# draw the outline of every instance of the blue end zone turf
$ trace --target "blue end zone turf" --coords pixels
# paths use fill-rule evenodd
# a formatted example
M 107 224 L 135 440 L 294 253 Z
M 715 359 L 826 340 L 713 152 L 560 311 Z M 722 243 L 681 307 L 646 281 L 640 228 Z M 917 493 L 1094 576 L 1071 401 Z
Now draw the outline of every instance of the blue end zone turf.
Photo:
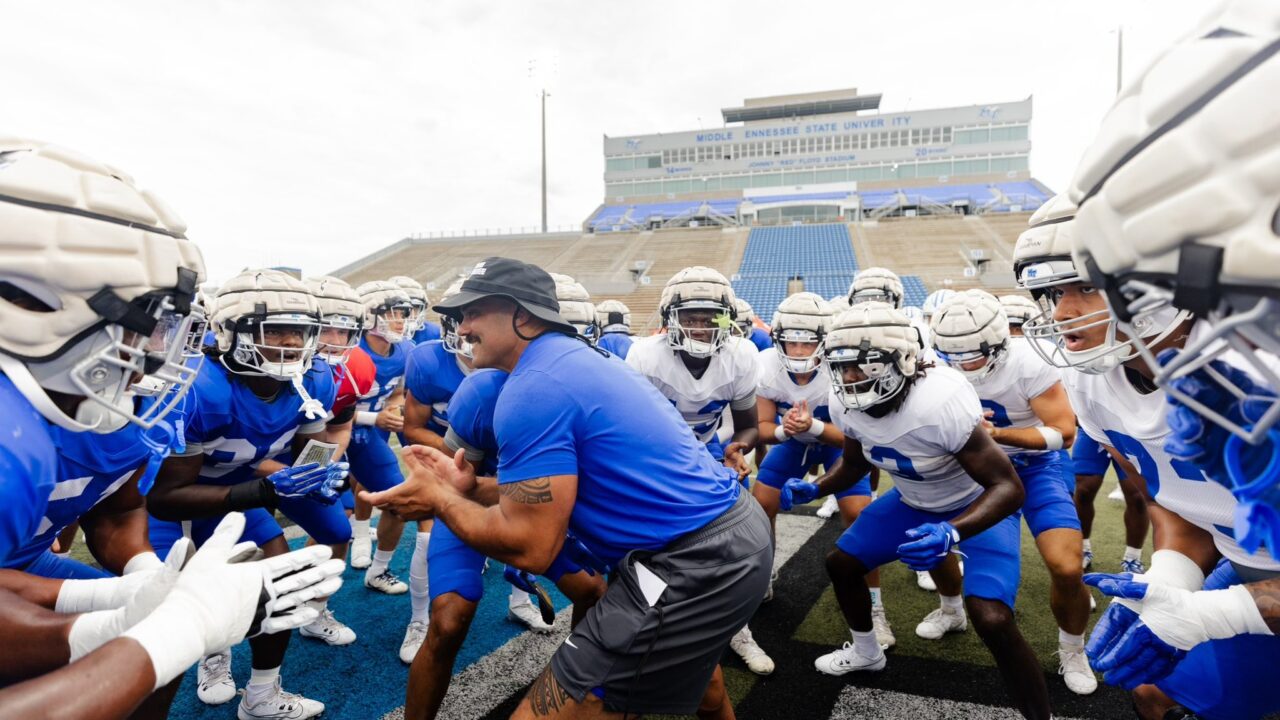
M 326 703 L 325 718 L 374 719 L 404 704 L 408 667 L 399 661 L 398 652 L 410 614 L 410 595 L 387 596 L 363 587 L 364 570 L 346 569 L 343 587 L 328 604 L 337 619 L 351 627 L 357 634 L 356 643 L 338 648 L 293 633 L 281 672 L 284 689 Z M 503 564 L 491 561 L 485 576 L 485 594 L 454 668 L 455 674 L 495 650 L 523 631 L 523 627 L 505 619 L 510 585 L 502 579 Z M 239 697 L 221 706 L 207 706 L 196 698 L 196 669 L 186 672 L 169 717 L 221 720 L 234 716 Z M 413 550 L 415 536 L 412 523 L 406 528 L 390 567 L 405 583 L 409 580 L 408 566 Z M 248 642 L 243 642 L 233 649 L 233 674 L 238 690 L 246 686 L 251 672 Z M 548 589 L 558 611 L 568 606 L 567 599 L 547 583 Z M 289 543 L 295 549 L 304 545 L 305 537 Z

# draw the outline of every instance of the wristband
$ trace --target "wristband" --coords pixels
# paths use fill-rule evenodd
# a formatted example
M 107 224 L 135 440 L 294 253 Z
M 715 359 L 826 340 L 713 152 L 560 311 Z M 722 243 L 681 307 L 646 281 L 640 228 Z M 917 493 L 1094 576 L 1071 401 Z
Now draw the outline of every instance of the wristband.
M 1142 582 L 1159 583 L 1194 592 L 1200 590 L 1205 580 L 1205 575 L 1198 565 L 1188 557 L 1174 550 L 1164 549 L 1153 552 L 1150 568 L 1142 575 Z
M 356 411 L 354 421 L 356 425 L 371 426 L 375 425 L 379 413 L 368 411 Z
M 820 437 L 825 428 L 825 423 L 815 417 L 811 422 L 811 426 L 805 431 L 797 434 L 804 439 L 816 439 Z
M 780 443 L 785 442 L 791 437 L 786 434 L 783 426 L 780 424 L 775 426 L 774 438 Z
M 132 557 L 126 564 L 123 569 L 123 574 L 128 575 L 137 572 L 141 572 L 160 569 L 165 565 L 152 550 L 138 554 Z
M 1046 426 L 1037 426 L 1036 429 L 1044 439 L 1046 446 L 1046 450 L 1054 451 L 1063 449 L 1064 445 L 1064 437 L 1062 433 L 1055 428 Z
M 69 662 L 74 662 L 121 635 L 127 628 L 127 614 L 124 608 L 113 609 L 82 614 L 73 621 L 68 633 Z
M 277 498 L 273 485 L 265 478 L 259 478 L 231 486 L 224 503 L 224 510 L 228 512 L 241 511 L 256 508 L 262 508 L 275 509 Z

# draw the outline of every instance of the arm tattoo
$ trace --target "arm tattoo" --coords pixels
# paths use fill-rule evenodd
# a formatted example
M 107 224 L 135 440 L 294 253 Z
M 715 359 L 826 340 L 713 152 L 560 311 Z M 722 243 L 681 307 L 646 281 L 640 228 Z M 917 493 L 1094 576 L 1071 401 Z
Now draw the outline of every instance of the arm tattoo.
M 1262 617 L 1273 633 L 1280 634 L 1280 581 L 1275 579 L 1246 585 L 1251 594 Z
M 538 478 L 525 481 L 499 485 L 499 491 L 501 495 L 521 504 L 538 504 L 547 503 L 552 501 L 551 483 L 550 478 Z
M 533 714 L 540 717 L 558 715 L 561 710 L 567 707 L 571 699 L 567 691 L 558 684 L 551 672 L 550 665 L 535 679 L 526 696 Z

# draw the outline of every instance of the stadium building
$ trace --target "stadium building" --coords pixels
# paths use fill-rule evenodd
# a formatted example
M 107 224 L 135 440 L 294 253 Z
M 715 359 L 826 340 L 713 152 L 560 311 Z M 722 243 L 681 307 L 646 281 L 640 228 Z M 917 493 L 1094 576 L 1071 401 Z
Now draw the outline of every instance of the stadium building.
M 437 292 L 485 256 L 511 256 L 578 279 L 597 300 L 619 299 L 631 307 L 635 333 L 647 333 L 661 325 L 656 309 L 663 283 L 683 267 L 700 264 L 721 270 L 766 323 L 778 303 L 793 291 L 808 290 L 828 298 L 845 294 L 858 267 L 885 266 L 902 275 L 909 304 L 919 305 L 930 291 L 943 287 L 983 287 L 999 294 L 1013 290 L 1012 249 L 1030 214 L 1053 194 L 1029 175 L 1031 100 L 879 114 L 880 95 L 841 91 L 747 99 L 741 106 L 722 110 L 723 128 L 604 138 L 604 199 L 573 232 L 406 238 L 334 272 L 354 284 L 405 273 Z

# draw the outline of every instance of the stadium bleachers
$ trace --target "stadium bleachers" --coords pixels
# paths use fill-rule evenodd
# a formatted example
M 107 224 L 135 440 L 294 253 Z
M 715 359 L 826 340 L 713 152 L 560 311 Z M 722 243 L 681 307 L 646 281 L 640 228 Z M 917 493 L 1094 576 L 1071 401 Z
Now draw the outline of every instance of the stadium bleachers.
M 734 286 L 735 292 L 752 305 L 758 317 L 768 323 L 777 305 L 786 297 L 789 279 L 798 277 L 804 280 L 806 290 L 817 293 L 826 298 L 846 292 L 858 265 L 847 226 L 839 224 L 759 227 L 751 231 Z
M 930 291 L 918 275 L 902 275 L 900 278 L 903 284 L 904 292 L 904 305 L 920 307 L 923 303 Z

